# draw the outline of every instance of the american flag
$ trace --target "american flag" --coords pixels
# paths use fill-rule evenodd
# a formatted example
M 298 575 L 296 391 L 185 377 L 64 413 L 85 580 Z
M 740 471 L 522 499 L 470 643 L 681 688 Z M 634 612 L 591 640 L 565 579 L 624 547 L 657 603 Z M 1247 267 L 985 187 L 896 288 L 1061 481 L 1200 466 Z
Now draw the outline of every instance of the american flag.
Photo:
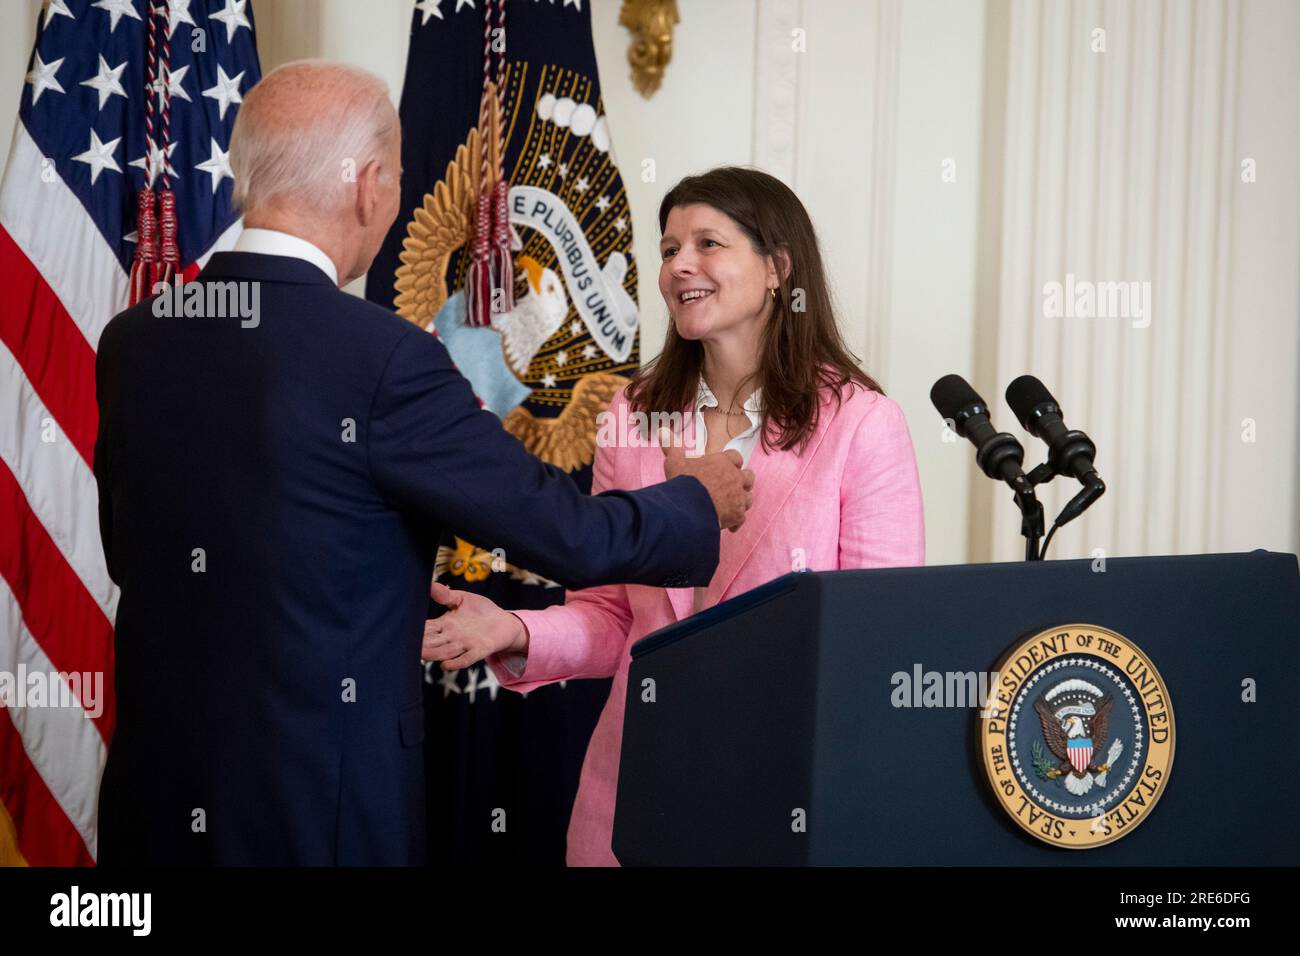
M 67 674 L 103 674 L 102 713 L 92 700 L 93 684 L 82 686 L 71 707 L 39 706 L 35 695 L 0 700 L 0 864 L 87 865 L 95 860 L 97 789 L 114 723 L 112 626 L 119 592 L 106 571 L 99 534 L 92 457 L 97 425 L 94 366 L 98 338 L 111 317 L 125 308 L 136 249 L 138 194 L 148 185 L 175 193 L 179 263 L 191 278 L 214 251 L 231 248 L 241 225 L 231 206 L 230 136 L 241 98 L 260 77 L 250 0 L 47 0 L 40 17 L 0 196 L 0 686 L 16 687 L 16 675 L 63 673 L 66 686 L 77 686 Z

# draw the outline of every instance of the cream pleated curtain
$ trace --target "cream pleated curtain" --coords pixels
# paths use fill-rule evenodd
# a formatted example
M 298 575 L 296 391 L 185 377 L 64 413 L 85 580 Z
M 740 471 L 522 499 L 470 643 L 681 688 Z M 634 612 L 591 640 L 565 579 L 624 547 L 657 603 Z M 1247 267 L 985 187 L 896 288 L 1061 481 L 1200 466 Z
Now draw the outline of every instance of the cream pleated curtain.
M 1043 4 L 1018 1 L 997 9 L 1005 70 L 1005 133 L 990 151 L 990 178 L 1000 177 L 1001 202 L 985 225 L 989 267 L 979 274 L 988 314 L 976 333 L 976 357 L 1000 387 L 1023 372 L 1034 372 L 1055 391 L 1072 426 L 1086 429 L 1099 444 L 1098 468 L 1109 485 L 1108 495 L 1051 545 L 1054 556 L 1196 553 L 1264 547 L 1296 549 L 1297 322 L 1295 284 L 1297 179 L 1294 66 L 1291 105 L 1261 111 L 1260 97 L 1275 97 L 1283 36 L 1297 37 L 1296 8 L 1270 3 L 1125 0 Z M 1149 283 L 1147 314 L 1118 317 L 1045 316 L 1043 288 L 1078 281 Z M 972 513 L 996 560 L 1016 560 L 1019 542 L 1006 532 L 1017 520 L 1006 494 L 979 487 Z M 1058 481 L 1045 498 L 1050 516 L 1079 488 Z M 1000 423 L 1014 422 L 999 396 Z M 1285 256 L 1272 275 L 1259 266 Z M 1289 122 L 1290 135 L 1269 129 Z

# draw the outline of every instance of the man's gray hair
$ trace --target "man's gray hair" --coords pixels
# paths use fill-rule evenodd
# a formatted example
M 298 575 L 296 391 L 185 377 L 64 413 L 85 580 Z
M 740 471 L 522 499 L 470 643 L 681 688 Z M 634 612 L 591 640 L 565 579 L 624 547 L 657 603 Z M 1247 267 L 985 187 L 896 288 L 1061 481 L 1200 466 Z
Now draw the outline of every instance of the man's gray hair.
M 233 202 L 244 213 L 273 202 L 290 204 L 305 211 L 332 213 L 347 200 L 350 189 L 368 162 L 383 158 L 391 137 L 398 134 L 398 118 L 389 100 L 386 83 L 373 73 L 355 66 L 319 60 L 303 60 L 286 64 L 265 75 L 245 96 L 232 133 L 230 159 L 234 177 Z M 384 170 L 385 175 L 396 176 L 399 170 Z

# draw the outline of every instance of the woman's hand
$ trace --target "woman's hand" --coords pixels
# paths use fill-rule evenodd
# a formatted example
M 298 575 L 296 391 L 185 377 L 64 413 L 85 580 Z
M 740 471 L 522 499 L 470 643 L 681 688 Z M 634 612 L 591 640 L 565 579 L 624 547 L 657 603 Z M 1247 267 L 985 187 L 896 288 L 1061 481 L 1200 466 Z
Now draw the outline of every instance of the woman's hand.
M 496 653 L 507 652 L 527 653 L 527 630 L 521 620 L 513 614 L 500 608 L 488 598 L 471 592 L 456 591 L 436 581 L 431 584 L 431 595 L 435 601 L 448 609 L 440 618 L 426 621 L 421 656 L 424 661 L 439 661 L 444 671 L 463 669 Z

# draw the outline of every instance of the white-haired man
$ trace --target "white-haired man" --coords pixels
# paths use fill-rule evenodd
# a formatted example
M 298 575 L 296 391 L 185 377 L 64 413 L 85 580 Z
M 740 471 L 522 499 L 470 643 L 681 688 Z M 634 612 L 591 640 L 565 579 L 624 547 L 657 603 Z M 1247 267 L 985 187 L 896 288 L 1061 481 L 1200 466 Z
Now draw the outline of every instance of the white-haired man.
M 363 70 L 306 61 L 274 70 L 246 95 L 232 137 L 231 161 L 246 228 L 232 252 L 214 255 L 197 282 L 256 287 L 259 315 L 160 316 L 147 301 L 117 316 L 102 336 L 96 365 L 100 424 L 95 454 L 103 544 L 110 574 L 122 589 L 116 626 L 117 722 L 100 793 L 100 864 L 407 864 L 420 862 L 425 847 L 420 648 L 435 546 L 446 528 L 574 588 L 617 582 L 667 586 L 707 585 L 717 562 L 720 527 L 738 527 L 749 504 L 752 479 L 734 454 L 685 460 L 663 484 L 638 492 L 583 496 L 569 478 L 528 454 L 478 402 L 436 338 L 337 287 L 366 271 L 399 209 L 400 129 L 383 83 Z

